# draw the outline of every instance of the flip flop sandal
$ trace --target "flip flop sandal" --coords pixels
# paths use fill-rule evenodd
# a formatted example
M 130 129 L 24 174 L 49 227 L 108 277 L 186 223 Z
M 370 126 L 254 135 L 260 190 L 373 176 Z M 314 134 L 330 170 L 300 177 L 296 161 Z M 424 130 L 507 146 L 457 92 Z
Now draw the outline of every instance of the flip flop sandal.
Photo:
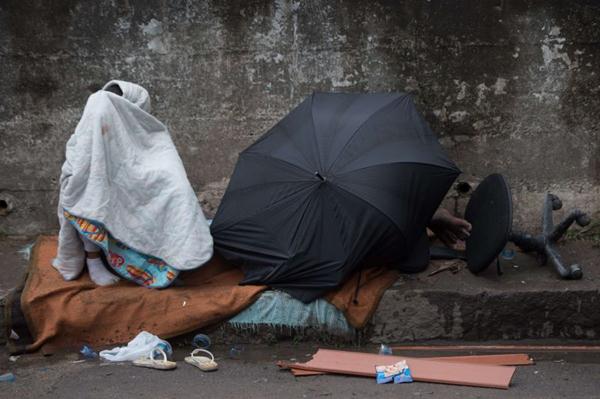
M 135 366 L 151 368 L 161 370 L 168 370 L 176 368 L 177 366 L 176 362 L 171 361 L 167 360 L 167 355 L 162 349 L 157 347 L 152 350 L 148 355 L 148 357 L 142 358 L 137 359 L 133 361 L 133 365 Z M 162 355 L 162 359 L 155 359 L 154 357 L 155 351 Z
M 203 371 L 213 371 L 218 369 L 218 364 L 214 360 L 214 355 L 210 351 L 203 349 L 194 349 L 189 356 L 184 359 L 186 363 L 190 364 L 199 368 Z M 200 352 L 203 352 L 208 354 L 211 358 L 204 356 L 197 356 L 195 355 Z

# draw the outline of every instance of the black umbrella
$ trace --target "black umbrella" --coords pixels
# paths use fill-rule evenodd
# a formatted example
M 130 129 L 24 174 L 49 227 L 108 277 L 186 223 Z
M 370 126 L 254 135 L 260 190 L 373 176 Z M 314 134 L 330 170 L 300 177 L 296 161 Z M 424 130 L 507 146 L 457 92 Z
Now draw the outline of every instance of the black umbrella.
M 398 265 L 402 271 L 415 271 L 427 265 L 428 257 L 425 229 L 444 196 L 460 171 L 445 155 L 435 136 L 416 109 L 410 95 L 403 93 L 352 94 L 329 93 L 316 93 L 306 99 L 255 143 L 241 153 L 229 185 L 211 227 L 216 249 L 227 259 L 243 266 L 245 277 L 241 284 L 263 284 L 286 291 L 306 303 L 336 287 L 364 260 Z

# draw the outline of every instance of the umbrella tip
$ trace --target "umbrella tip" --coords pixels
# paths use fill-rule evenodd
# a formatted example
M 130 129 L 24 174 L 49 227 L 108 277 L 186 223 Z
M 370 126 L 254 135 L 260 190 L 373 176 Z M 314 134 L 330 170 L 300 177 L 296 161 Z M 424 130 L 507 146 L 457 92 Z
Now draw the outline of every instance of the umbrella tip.
M 324 177 L 319 173 L 321 172 L 316 171 L 314 174 L 315 176 L 323 182 L 327 181 L 326 180 L 326 177 Z

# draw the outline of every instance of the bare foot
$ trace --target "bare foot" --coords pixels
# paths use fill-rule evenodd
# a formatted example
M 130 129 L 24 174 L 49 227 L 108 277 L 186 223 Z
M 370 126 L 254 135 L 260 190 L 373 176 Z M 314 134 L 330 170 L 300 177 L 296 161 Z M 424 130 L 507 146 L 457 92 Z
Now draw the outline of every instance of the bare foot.
M 465 220 L 454 216 L 448 211 L 446 209 L 440 208 L 435 213 L 430 223 L 429 227 L 440 240 L 448 247 L 452 248 L 460 240 L 465 240 L 470 234 L 471 228 L 471 224 Z

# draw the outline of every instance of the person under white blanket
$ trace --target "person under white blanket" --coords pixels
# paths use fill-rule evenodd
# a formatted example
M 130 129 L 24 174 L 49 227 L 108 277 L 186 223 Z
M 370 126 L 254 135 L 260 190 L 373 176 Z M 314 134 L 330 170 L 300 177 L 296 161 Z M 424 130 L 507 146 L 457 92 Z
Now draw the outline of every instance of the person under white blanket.
M 87 264 L 91 279 L 98 285 L 109 285 L 118 281 L 117 275 L 149 288 L 163 288 L 169 286 L 181 271 L 192 270 L 204 264 L 212 257 L 213 243 L 208 224 L 203 214 L 167 128 L 150 114 L 150 99 L 147 91 L 139 85 L 115 80 L 106 84 L 103 89 L 90 96 L 76 130 L 67 143 L 65 162 L 62 167 L 58 213 L 60 225 L 58 253 L 52 264 L 67 281 L 77 278 Z M 111 271 L 105 267 L 103 257 Z

